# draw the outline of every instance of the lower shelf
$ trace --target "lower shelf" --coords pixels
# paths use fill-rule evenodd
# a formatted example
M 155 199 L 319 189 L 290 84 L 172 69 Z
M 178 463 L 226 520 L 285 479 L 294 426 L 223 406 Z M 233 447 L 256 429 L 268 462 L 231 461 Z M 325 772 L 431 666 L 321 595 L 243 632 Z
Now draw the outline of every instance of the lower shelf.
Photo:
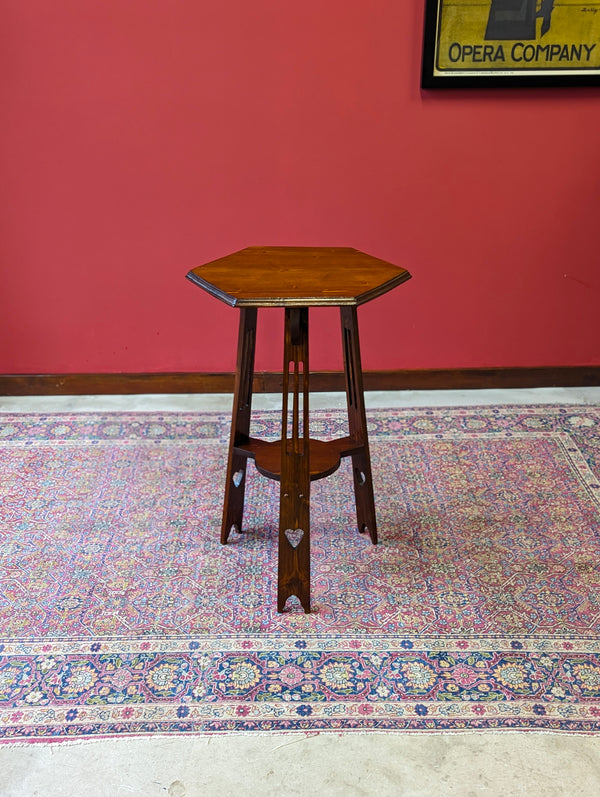
M 348 437 L 325 441 L 313 439 L 309 439 L 309 460 L 310 480 L 314 481 L 329 476 L 337 470 L 343 457 L 358 453 L 363 450 L 363 445 Z M 280 481 L 282 440 L 268 441 L 254 438 L 250 438 L 246 444 L 235 447 L 235 452 L 255 460 L 256 469 L 263 475 L 273 480 Z

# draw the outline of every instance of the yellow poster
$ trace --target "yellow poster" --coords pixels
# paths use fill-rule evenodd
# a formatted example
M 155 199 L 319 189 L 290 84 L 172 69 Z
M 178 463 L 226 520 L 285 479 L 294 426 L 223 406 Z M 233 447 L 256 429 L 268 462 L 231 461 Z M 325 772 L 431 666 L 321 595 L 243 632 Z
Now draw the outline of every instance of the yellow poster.
M 424 63 L 424 75 L 427 68 L 433 78 L 469 76 L 497 76 L 600 75 L 600 0 L 486 0 L 428 0 L 425 57 L 431 60 L 430 64 Z

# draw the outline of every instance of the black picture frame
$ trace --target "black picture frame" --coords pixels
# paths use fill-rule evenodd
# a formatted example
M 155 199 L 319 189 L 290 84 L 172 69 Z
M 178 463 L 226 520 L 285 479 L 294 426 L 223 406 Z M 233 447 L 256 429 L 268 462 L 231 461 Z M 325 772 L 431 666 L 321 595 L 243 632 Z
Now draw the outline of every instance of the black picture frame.
M 600 86 L 600 0 L 484 0 L 426 0 L 421 87 L 425 89 L 451 88 Z

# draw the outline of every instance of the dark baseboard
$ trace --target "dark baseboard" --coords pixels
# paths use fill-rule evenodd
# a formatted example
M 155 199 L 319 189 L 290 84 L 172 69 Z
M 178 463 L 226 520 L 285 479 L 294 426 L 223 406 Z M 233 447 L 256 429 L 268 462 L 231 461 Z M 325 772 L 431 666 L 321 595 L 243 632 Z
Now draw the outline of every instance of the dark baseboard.
M 94 374 L 0 375 L 0 394 L 4 396 L 171 393 L 232 393 L 234 388 L 234 373 L 162 373 L 118 374 L 101 373 Z M 567 367 L 444 369 L 364 371 L 364 390 L 425 390 L 493 388 L 498 389 L 552 387 L 600 386 L 600 366 Z M 310 389 L 315 392 L 344 391 L 344 376 L 342 372 L 321 371 L 310 374 Z M 256 372 L 254 380 L 254 392 L 280 392 L 282 387 L 282 375 L 275 372 Z

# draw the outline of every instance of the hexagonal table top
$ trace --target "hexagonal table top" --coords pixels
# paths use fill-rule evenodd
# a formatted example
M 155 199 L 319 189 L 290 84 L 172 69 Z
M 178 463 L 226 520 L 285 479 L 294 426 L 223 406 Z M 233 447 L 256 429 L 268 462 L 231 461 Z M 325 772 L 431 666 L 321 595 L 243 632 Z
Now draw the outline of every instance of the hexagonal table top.
M 195 267 L 187 274 L 187 278 L 211 294 L 233 307 L 353 306 L 358 306 L 391 290 L 412 277 L 407 270 L 351 248 L 343 247 L 249 247 L 201 266 Z

